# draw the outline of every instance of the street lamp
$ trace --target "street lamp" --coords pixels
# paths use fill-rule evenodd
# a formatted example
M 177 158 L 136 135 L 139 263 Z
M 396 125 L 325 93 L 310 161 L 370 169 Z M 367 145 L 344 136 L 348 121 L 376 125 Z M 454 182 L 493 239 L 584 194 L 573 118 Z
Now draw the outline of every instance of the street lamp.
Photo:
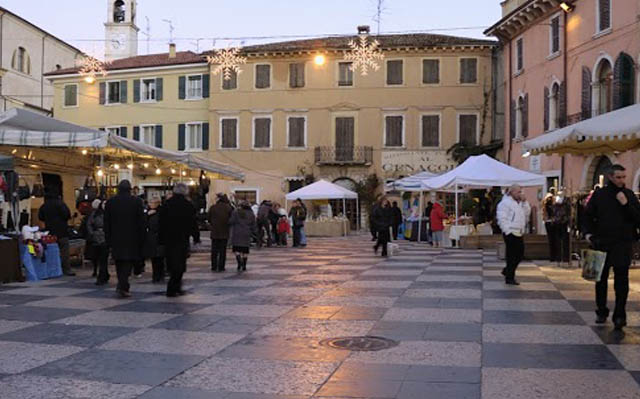
M 575 6 L 571 3 L 573 2 L 565 1 L 561 3 L 560 2 L 560 7 L 564 12 L 568 13 L 574 10 Z

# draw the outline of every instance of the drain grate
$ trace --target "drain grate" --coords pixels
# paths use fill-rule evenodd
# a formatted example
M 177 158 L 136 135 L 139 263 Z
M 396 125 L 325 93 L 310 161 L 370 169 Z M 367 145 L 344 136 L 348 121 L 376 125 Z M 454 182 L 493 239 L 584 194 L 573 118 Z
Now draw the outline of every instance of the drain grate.
M 361 336 L 357 337 L 343 337 L 326 339 L 320 342 L 320 344 L 326 346 L 337 349 L 341 349 L 355 351 L 378 351 L 397 346 L 399 342 L 387 338 L 371 336 Z

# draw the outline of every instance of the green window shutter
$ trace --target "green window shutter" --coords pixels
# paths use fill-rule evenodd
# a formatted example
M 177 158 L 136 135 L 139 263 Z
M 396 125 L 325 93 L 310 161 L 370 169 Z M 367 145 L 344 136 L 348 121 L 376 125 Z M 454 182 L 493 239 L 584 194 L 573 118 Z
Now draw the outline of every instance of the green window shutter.
M 128 132 L 127 133 L 127 128 L 126 126 L 122 126 L 121 128 L 120 126 L 120 136 L 126 138 L 127 138 Z
M 122 80 L 120 83 L 120 103 L 127 103 L 127 82 L 126 80 Z
M 179 99 L 184 100 L 186 97 L 186 77 L 184 76 L 180 76 L 179 79 Z
M 208 74 L 203 74 L 202 77 L 202 97 L 205 98 L 209 98 L 210 86 L 210 75 Z
M 133 97 L 133 102 L 136 103 L 140 102 L 140 85 L 141 83 L 139 79 L 137 79 L 133 81 L 133 92 L 134 90 Z
M 138 126 L 134 126 L 133 129 L 133 140 L 138 141 L 140 140 L 140 127 Z
M 158 149 L 163 147 L 163 126 L 161 125 L 156 125 L 155 128 L 155 145 Z
M 210 142 L 209 133 L 209 123 L 203 123 L 202 126 L 202 149 L 205 150 L 209 150 L 209 140 Z
M 163 99 L 163 78 L 157 78 L 156 81 L 156 101 L 162 101 Z
M 100 82 L 99 85 L 99 104 L 104 105 L 106 101 L 106 83 L 104 82 Z
M 178 150 L 180 151 L 184 151 L 186 147 L 186 125 L 184 124 L 179 124 L 178 127 Z

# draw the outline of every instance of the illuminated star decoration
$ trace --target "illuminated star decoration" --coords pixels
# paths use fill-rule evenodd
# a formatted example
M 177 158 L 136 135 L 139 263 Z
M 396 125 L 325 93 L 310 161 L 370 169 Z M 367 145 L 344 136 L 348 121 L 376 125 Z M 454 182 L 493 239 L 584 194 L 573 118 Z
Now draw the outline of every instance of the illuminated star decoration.
M 90 56 L 86 56 L 79 60 L 78 65 L 80 67 L 79 74 L 87 79 L 95 80 L 96 76 L 106 76 L 107 72 L 105 68 L 105 63 L 101 61 L 96 58 Z
M 206 57 L 209 64 L 216 65 L 212 72 L 215 76 L 216 75 L 222 72 L 224 80 L 230 80 L 232 77 L 232 71 L 239 75 L 242 71 L 239 65 L 247 63 L 247 58 L 239 55 L 240 51 L 241 49 L 236 47 L 218 50 L 214 50 L 214 55 Z
M 369 69 L 376 71 L 380 68 L 376 60 L 382 60 L 384 55 L 379 48 L 380 43 L 376 40 L 369 42 L 367 34 L 360 34 L 358 40 L 351 40 L 349 43 L 351 50 L 345 54 L 344 59 L 352 62 L 351 69 L 355 71 L 359 69 L 362 76 L 369 74 L 368 73 Z

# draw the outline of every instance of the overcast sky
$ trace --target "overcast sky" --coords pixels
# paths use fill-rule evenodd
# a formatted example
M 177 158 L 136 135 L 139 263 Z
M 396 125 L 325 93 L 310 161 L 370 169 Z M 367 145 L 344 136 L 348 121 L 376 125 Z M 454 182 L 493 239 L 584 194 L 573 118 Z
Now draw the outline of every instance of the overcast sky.
M 373 18 L 376 12 L 376 0 L 179 0 L 138 0 L 137 23 L 142 33 L 146 30 L 148 16 L 151 34 L 150 53 L 166 52 L 169 35 L 169 24 L 162 20 L 171 20 L 174 27 L 174 38 L 179 50 L 196 50 L 196 39 L 201 38 L 198 49 L 202 51 L 214 47 L 213 38 L 232 38 L 237 40 L 227 41 L 218 39 L 214 46 L 240 45 L 243 37 L 272 37 L 259 42 L 289 40 L 285 37 L 277 38 L 273 36 L 343 34 L 354 33 L 358 24 L 370 24 L 374 33 L 378 27 Z M 483 38 L 482 30 L 500 19 L 500 0 L 385 0 L 380 33 L 414 31 L 438 33 Z M 102 58 L 104 49 L 104 23 L 107 18 L 107 0 L 0 0 L 1 5 L 38 26 L 92 55 Z M 147 54 L 146 35 L 140 34 L 139 54 Z M 244 44 L 256 43 L 258 40 L 246 39 Z M 473 29 L 443 30 L 453 28 L 467 28 Z

